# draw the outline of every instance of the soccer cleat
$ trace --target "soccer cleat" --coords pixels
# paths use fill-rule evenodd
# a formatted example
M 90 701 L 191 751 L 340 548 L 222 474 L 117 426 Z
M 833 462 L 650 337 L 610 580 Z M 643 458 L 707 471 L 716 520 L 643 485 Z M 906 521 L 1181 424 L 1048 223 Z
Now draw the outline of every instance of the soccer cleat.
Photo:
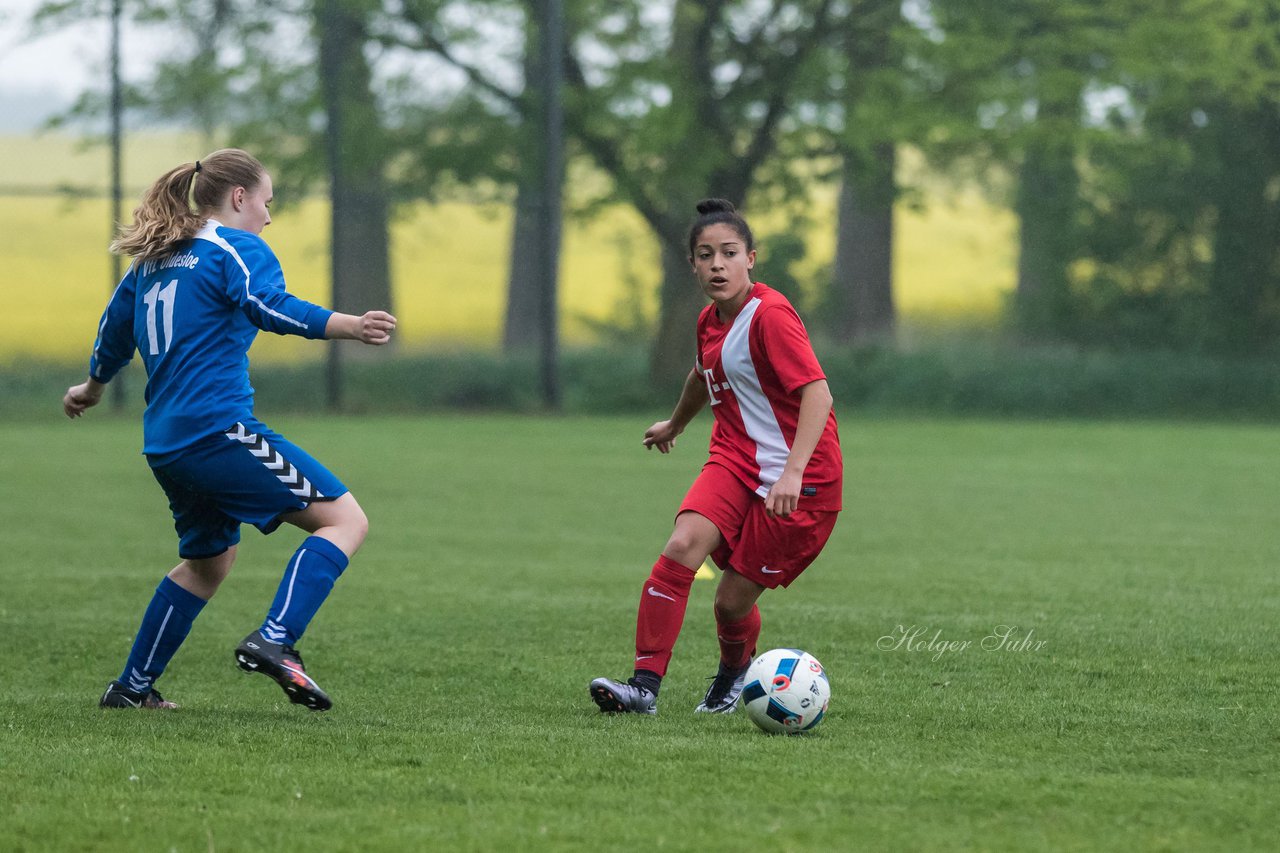
M 306 672 L 300 654 L 292 647 L 265 641 L 258 631 L 253 631 L 236 647 L 235 656 L 238 666 L 246 672 L 259 672 L 275 680 L 282 688 L 292 703 L 301 704 L 314 711 L 328 710 L 332 705 L 330 698 Z
M 169 709 L 178 709 L 178 705 L 163 699 L 158 691 L 151 690 L 144 693 L 132 690 L 116 679 L 109 683 L 99 702 L 100 708 Z
M 592 698 L 604 713 L 641 713 L 656 716 L 656 694 L 630 680 L 624 683 L 605 678 L 597 678 L 590 683 L 589 691 Z
M 747 667 L 736 670 L 726 669 L 722 664 L 716 676 L 714 676 L 701 704 L 695 708 L 695 712 L 728 714 L 735 711 L 744 686 Z

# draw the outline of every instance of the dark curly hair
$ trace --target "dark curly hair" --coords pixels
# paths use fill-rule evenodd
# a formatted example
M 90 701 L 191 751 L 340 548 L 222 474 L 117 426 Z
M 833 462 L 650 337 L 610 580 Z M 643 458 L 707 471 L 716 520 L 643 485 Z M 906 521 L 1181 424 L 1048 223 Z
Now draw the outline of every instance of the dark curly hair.
M 752 251 L 755 247 L 753 234 L 748 224 L 730 201 L 719 198 L 708 198 L 697 203 L 696 208 L 698 215 L 690 227 L 688 239 L 689 254 L 691 258 L 699 236 L 704 229 L 714 224 L 726 224 L 733 228 L 743 240 L 747 251 Z

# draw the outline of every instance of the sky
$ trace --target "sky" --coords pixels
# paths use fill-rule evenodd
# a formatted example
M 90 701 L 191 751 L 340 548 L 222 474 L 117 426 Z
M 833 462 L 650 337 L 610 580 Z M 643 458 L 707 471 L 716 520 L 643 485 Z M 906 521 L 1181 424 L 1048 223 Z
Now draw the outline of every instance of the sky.
M 108 25 L 105 20 L 83 22 L 48 35 L 32 37 L 28 22 L 31 15 L 41 4 L 41 0 L 0 0 L 0 133 L 32 129 L 46 116 L 64 107 L 106 73 Z M 143 42 L 127 24 L 122 29 L 124 74 L 144 69 L 154 56 L 151 40 Z
M 85 21 L 42 35 L 33 35 L 28 21 L 44 0 L 0 0 L 0 133 L 21 133 L 37 129 L 48 116 L 63 111 L 82 93 L 91 88 L 104 90 L 108 64 L 108 22 L 105 18 Z M 169 46 L 153 26 L 145 31 L 126 22 L 122 26 L 122 73 L 126 80 L 145 78 L 149 67 Z M 436 68 L 423 76 L 424 84 L 460 85 L 462 77 L 450 69 Z M 397 67 L 390 61 L 385 67 L 394 72 Z

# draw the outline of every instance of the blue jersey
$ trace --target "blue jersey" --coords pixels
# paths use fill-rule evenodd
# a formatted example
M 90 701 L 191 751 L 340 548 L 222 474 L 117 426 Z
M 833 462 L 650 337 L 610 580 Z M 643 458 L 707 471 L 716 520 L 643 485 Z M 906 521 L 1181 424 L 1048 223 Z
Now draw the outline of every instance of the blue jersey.
M 170 454 L 252 416 L 254 392 L 248 377 L 248 351 L 259 330 L 322 339 L 331 311 L 286 293 L 282 269 L 273 252 L 259 236 L 210 220 L 193 239 L 177 244 L 171 254 L 157 259 L 135 260 L 116 289 L 102 317 L 90 365 L 90 377 L 107 383 L 132 357 L 135 350 L 141 355 L 148 377 L 145 400 L 143 452 L 149 455 Z

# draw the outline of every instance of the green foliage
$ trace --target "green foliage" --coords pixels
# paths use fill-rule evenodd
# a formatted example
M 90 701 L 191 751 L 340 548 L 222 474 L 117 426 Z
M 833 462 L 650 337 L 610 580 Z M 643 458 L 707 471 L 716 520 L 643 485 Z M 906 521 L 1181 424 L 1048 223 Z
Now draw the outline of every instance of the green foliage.
M 938 1 L 929 5 L 940 35 L 936 49 L 924 52 L 943 80 L 944 110 L 972 111 L 977 125 L 955 122 L 937 144 L 925 146 L 941 162 L 987 150 L 1020 174 L 1016 208 L 1021 220 L 1020 277 L 1014 317 L 1024 335 L 1117 347 L 1155 347 L 1243 355 L 1273 353 L 1280 324 L 1279 203 L 1272 188 L 1280 173 L 1276 94 L 1280 63 L 1280 6 L 1274 2 L 1167 0 L 1158 4 L 1085 0 L 1058 3 Z
M 884 0 L 795 0 L 653 3 L 577 0 L 567 3 L 566 112 L 575 154 L 591 159 L 609 179 L 571 195 L 582 210 L 607 200 L 623 200 L 641 214 L 665 253 L 661 311 L 655 316 L 657 376 L 682 370 L 683 315 L 696 297 L 684 281 L 679 243 L 697 197 L 718 194 L 770 214 L 793 207 L 844 161 L 867 176 L 879 146 L 913 146 L 944 171 L 1018 176 L 1010 195 L 1020 218 L 1020 288 L 1011 306 L 1013 322 L 1028 339 L 1120 348 L 1158 348 L 1251 357 L 1273 353 L 1280 336 L 1280 147 L 1280 1 L 1272 0 L 940 0 L 905 4 Z M 509 200 L 511 184 L 531 161 L 526 92 L 530 5 L 514 0 L 375 2 L 337 0 L 370 66 L 364 125 L 339 150 L 372 144 L 396 202 L 428 197 L 461 183 L 490 199 Z M 194 4 L 163 0 L 132 0 L 123 11 L 137 21 L 163 25 L 175 49 L 126 94 L 131 109 L 200 126 L 207 137 L 251 147 L 278 166 L 281 199 L 325 180 L 324 112 L 316 66 L 318 5 L 310 0 Z M 107 12 L 102 0 L 48 0 L 34 20 L 44 30 Z M 101 116 L 105 100 L 92 90 L 71 117 Z M 622 327 L 632 337 L 646 325 Z
M 816 346 L 840 413 L 917 414 L 1043 418 L 1080 417 L 1280 421 L 1280 362 L 1261 359 L 1231 359 L 1170 351 L 1126 352 L 954 342 L 907 350 L 826 346 Z M 392 360 L 354 360 L 344 365 L 344 409 L 353 414 L 489 411 L 534 413 L 542 410 L 539 367 L 532 357 L 503 356 L 488 351 L 404 355 Z M 679 385 L 654 389 L 647 380 L 647 361 L 642 344 L 609 348 L 570 350 L 560 359 L 565 411 L 583 414 L 628 412 L 662 416 L 674 403 Z M 62 390 L 83 378 L 81 368 L 25 363 L 0 372 L 0 418 L 22 418 L 58 412 Z M 300 366 L 264 366 L 251 371 L 260 415 L 269 419 L 272 413 L 313 411 L 325 407 L 325 366 L 314 363 Z M 138 414 L 143 379 L 137 370 L 128 372 L 127 411 Z
M 633 206 L 647 222 L 663 251 L 661 302 L 652 354 L 652 375 L 657 385 L 677 380 L 686 370 L 686 314 L 699 298 L 688 286 L 683 241 L 697 199 L 717 195 L 741 206 L 751 192 L 772 192 L 794 197 L 800 185 L 786 165 L 777 168 L 776 153 L 823 128 L 828 109 L 806 109 L 818 99 L 816 81 L 836 39 L 836 20 L 847 9 L 828 0 L 777 0 L 764 4 L 748 2 L 710 3 L 677 0 L 668 15 L 652 13 L 652 3 L 583 3 L 593 14 L 574 13 L 579 48 L 568 57 L 568 126 L 580 146 L 612 180 L 605 192 Z
M 908 412 L 1043 417 L 1127 417 L 1274 420 L 1280 417 L 1280 364 L 1270 360 L 1241 361 L 1166 352 L 1111 353 L 1064 348 L 956 345 L 903 352 L 873 349 L 826 353 L 824 365 L 841 410 L 887 413 Z
M 649 286 L 647 271 L 643 269 L 642 253 L 631 235 L 621 231 L 609 234 L 607 243 L 618 252 L 619 258 L 620 274 L 617 278 L 621 290 L 610 313 L 599 320 L 581 313 L 575 318 L 594 335 L 596 340 L 609 342 L 610 347 L 622 347 L 632 350 L 640 350 L 654 338 L 655 324 L 646 298 Z
M 341 473 L 371 518 L 371 534 L 302 641 L 309 669 L 337 702 L 322 716 L 291 706 L 273 683 L 237 671 L 230 649 L 260 618 L 301 535 L 288 527 L 267 538 L 246 530 L 236 569 L 201 617 L 159 687 L 183 707 L 174 713 L 100 712 L 97 693 L 118 671 L 153 585 L 176 558 L 164 497 L 136 453 L 137 423 L 93 415 L 54 427 L 31 422 L 0 425 L 0 480 L 22 486 L 0 529 L 0 623 L 10 650 L 0 714 L 0 847 L 9 850 L 632 850 L 641 826 L 649 848 L 687 850 L 759 845 L 782 850 L 1276 850 L 1280 840 L 1275 820 L 1278 676 L 1269 627 L 1280 617 L 1274 520 L 1275 428 L 843 420 L 847 481 L 845 514 L 824 554 L 790 590 L 763 597 L 763 647 L 799 645 L 817 654 L 833 678 L 832 711 L 811 738 L 764 737 L 742 716 L 693 715 L 717 656 L 710 581 L 697 581 L 656 718 L 603 717 L 586 696 L 588 679 L 629 669 L 636 593 L 705 454 L 706 428 L 695 428 L 666 458 L 639 448 L 644 419 L 486 417 L 278 418 L 271 423 Z M 911 628 L 970 647 L 946 653 L 893 646 Z M 1033 645 L 996 650 L 978 645 L 1004 624 Z
M 800 313 L 805 314 L 810 301 L 803 284 L 795 272 L 795 266 L 805 260 L 807 248 L 803 235 L 791 232 L 756 235 L 760 255 L 752 274 L 753 280 L 766 282 L 772 288 L 784 294 Z
M 1273 353 L 1280 326 L 1280 258 L 1276 251 L 1280 211 L 1272 186 L 1280 174 L 1274 81 L 1280 70 L 1275 51 L 1280 43 L 1280 6 L 1274 3 L 1211 4 L 1182 0 L 1170 3 L 1166 14 L 1136 18 L 1130 24 L 1136 48 L 1116 57 L 1133 102 L 1108 114 L 1110 133 L 1092 138 L 1085 185 L 1087 261 L 1073 272 L 1078 313 L 1070 334 L 1081 341 L 1108 339 L 1118 345 L 1158 345 L 1231 354 Z

